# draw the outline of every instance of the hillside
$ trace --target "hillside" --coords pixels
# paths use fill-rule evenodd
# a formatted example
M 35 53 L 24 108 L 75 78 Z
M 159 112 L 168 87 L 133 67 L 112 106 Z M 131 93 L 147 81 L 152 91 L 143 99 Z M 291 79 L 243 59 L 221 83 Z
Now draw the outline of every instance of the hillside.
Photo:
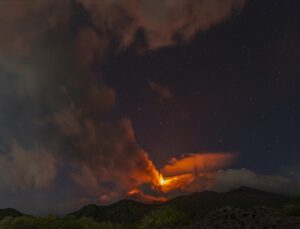
M 0 209 L 0 220 L 1 220 L 6 217 L 17 217 L 25 215 L 26 214 L 24 214 L 17 210 L 12 208 L 7 208 L 5 209 Z
M 156 206 L 143 204 L 136 201 L 130 200 L 122 200 L 111 205 L 107 206 L 88 205 L 84 207 L 79 210 L 69 214 L 77 218 L 87 217 L 91 217 L 98 222 L 126 223 L 133 223 L 137 222 L 145 215 L 156 208 Z
M 87 205 L 78 210 L 61 217 L 51 215 L 44 217 L 36 217 L 26 215 L 14 209 L 9 208 L 0 210 L 0 228 L 14 229 L 17 228 L 25 228 L 48 229 L 75 228 L 82 229 L 87 228 L 145 229 L 162 229 L 167 228 L 186 229 L 233 228 L 245 228 L 245 225 L 251 225 L 251 228 L 299 228 L 300 224 L 300 197 L 294 196 L 285 196 L 244 187 L 224 193 L 219 193 L 208 191 L 194 193 L 189 195 L 179 196 L 161 204 L 145 204 L 131 200 L 121 200 L 113 204 L 104 206 L 94 205 Z
M 143 216 L 152 211 L 164 207 L 171 207 L 185 214 L 193 220 L 198 220 L 203 218 L 206 214 L 212 210 L 228 206 L 236 208 L 251 208 L 261 206 L 275 209 L 279 209 L 289 205 L 300 205 L 300 197 L 294 197 L 275 194 L 245 187 L 240 187 L 242 188 L 223 193 L 219 193 L 208 191 L 194 193 L 189 195 L 176 197 L 162 204 L 150 205 L 142 204 L 138 202 L 130 200 L 123 200 L 107 206 L 88 205 L 75 212 L 68 214 L 74 216 L 77 218 L 86 217 L 90 217 L 99 222 L 128 223 L 135 223 L 141 220 Z
M 190 195 L 184 196 L 180 196 L 170 200 L 164 204 L 175 208 L 186 213 L 193 219 L 197 219 L 202 218 L 211 210 L 228 206 L 238 208 L 252 208 L 258 206 L 262 206 L 277 209 L 281 208 L 288 205 L 295 204 L 300 204 L 300 197 L 296 197 L 280 195 L 249 188 L 245 187 L 241 187 L 241 188 L 227 192 L 223 193 L 218 193 L 205 191 L 205 192 L 194 193 Z

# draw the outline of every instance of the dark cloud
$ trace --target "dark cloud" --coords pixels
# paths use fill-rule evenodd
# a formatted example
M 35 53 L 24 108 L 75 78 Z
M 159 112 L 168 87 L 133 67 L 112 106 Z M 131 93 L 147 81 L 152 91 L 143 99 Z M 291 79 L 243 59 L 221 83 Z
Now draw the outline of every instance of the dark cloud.
M 47 187 L 54 182 L 61 169 L 66 167 L 71 168 L 67 173 L 69 177 L 79 184 L 82 188 L 84 196 L 106 202 L 119 198 L 135 187 L 151 181 L 157 174 L 153 174 L 154 167 L 147 154 L 137 143 L 130 119 L 112 118 L 112 114 L 117 98 L 117 93 L 110 87 L 105 84 L 102 72 L 102 66 L 109 51 L 118 52 L 134 43 L 136 34 L 141 28 L 146 35 L 148 49 L 156 49 L 166 46 L 175 45 L 177 36 L 186 43 L 199 31 L 205 30 L 229 17 L 236 10 L 241 9 L 244 4 L 244 0 L 160 1 L 116 1 L 112 0 L 94 1 L 85 0 L 73 1 L 55 1 L 51 0 L 23 2 L 17 0 L 1 2 L 0 15 L 0 89 L 1 93 L 0 104 L 3 109 L 0 115 L 1 130 L 0 137 L 1 152 L 0 157 L 0 187 L 18 190 Z M 153 82 L 149 85 L 165 100 L 173 96 L 169 90 Z M 80 13 L 85 13 L 88 23 L 73 25 Z M 80 3 L 83 7 L 76 9 Z
M 166 87 L 152 81 L 150 81 L 148 82 L 150 87 L 159 97 L 161 101 L 166 100 L 168 100 L 174 97 L 174 94 Z
M 73 136 L 74 142 L 70 150 L 70 154 L 74 161 L 72 162 L 77 166 L 71 177 L 86 190 L 92 196 L 97 197 L 103 202 L 114 200 L 125 194 L 130 190 L 144 183 L 150 183 L 154 176 L 154 165 L 149 161 L 147 153 L 142 150 L 137 144 L 131 124 L 130 120 L 122 120 L 115 123 L 95 122 L 92 120 L 85 120 L 82 126 L 82 132 Z
M 51 185 L 57 173 L 56 162 L 54 157 L 52 153 L 42 147 L 36 146 L 30 151 L 26 151 L 17 144 L 17 143 L 13 142 L 10 147 L 9 155 L 0 155 L 0 166 L 1 170 L 0 177 L 0 188 L 4 188 L 13 191 L 20 190 L 46 188 Z
M 30 56 L 34 42 L 50 29 L 66 24 L 69 18 L 69 1 L 57 1 L 59 0 L 49 1 L 49 0 L 25 2 L 14 0 L 13 1 L 5 0 L 1 2 L 0 17 L 0 32 L 1 30 L 0 46 L 2 61 L 0 62 L 6 62 L 8 57 L 13 58 L 13 60 L 23 57 Z
M 111 31 L 119 37 L 120 41 L 120 47 L 125 48 L 134 42 L 135 36 L 138 30 L 141 29 L 144 31 L 149 49 L 155 49 L 176 44 L 178 39 L 184 42 L 190 41 L 197 32 L 206 30 L 218 23 L 231 16 L 234 11 L 238 11 L 245 5 L 245 0 L 230 0 L 226 1 L 218 0 L 191 0 L 187 1 L 181 0 L 156 0 L 152 1 L 142 0 L 134 0 L 129 2 L 125 0 L 116 1 L 112 0 L 95 1 L 93 0 L 81 0 L 85 7 L 90 10 L 93 19 L 96 26 L 108 33 Z

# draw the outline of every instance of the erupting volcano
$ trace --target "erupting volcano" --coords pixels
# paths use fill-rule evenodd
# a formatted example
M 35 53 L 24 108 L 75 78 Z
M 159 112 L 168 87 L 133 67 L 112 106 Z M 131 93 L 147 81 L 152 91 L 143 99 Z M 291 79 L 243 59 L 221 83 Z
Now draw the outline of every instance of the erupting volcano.
M 196 177 L 195 174 L 187 173 L 188 174 L 183 174 L 175 176 L 169 177 L 163 177 L 163 175 L 161 175 L 160 182 L 160 188 L 159 186 L 160 191 L 165 193 L 174 190 L 179 189 L 187 185 L 193 181 Z
M 234 158 L 234 154 L 224 153 L 206 153 L 204 154 L 199 153 L 195 154 L 191 154 L 185 155 L 178 159 L 177 158 L 173 158 L 159 171 L 154 165 L 152 161 L 148 159 L 152 169 L 150 172 L 151 176 L 149 183 L 153 191 L 157 192 L 159 195 L 163 195 L 172 191 L 179 190 L 188 191 L 203 191 L 197 186 L 193 187 L 193 184 L 201 180 L 203 183 L 201 187 L 209 187 L 213 186 L 214 175 L 217 171 L 226 167 Z M 145 201 L 149 202 L 154 201 L 158 200 L 150 195 L 146 195 L 139 187 L 135 187 L 135 188 L 129 191 L 126 195 Z M 165 198 L 159 196 L 159 201 L 166 200 Z

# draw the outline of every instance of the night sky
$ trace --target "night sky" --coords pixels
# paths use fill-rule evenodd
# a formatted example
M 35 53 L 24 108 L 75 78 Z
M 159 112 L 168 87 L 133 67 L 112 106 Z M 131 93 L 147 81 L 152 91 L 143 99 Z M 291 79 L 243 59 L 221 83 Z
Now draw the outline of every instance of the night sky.
M 255 1 L 249 1 L 240 14 L 204 33 L 197 34 L 190 44 L 164 49 L 140 56 L 135 54 L 134 47 L 122 54 L 111 58 L 105 68 L 109 84 L 119 92 L 119 109 L 125 115 L 131 118 L 139 143 L 149 152 L 156 163 L 165 163 L 160 160 L 166 160 L 172 156 L 188 152 L 209 151 L 232 151 L 241 153 L 236 166 L 241 166 L 268 173 L 276 172 L 286 166 L 299 166 L 300 156 L 299 152 L 300 144 L 298 140 L 300 125 L 300 100 L 299 83 L 300 67 L 298 63 L 300 48 L 299 43 L 300 37 L 298 12 L 300 4 L 296 1 Z M 148 84 L 150 80 L 167 87 L 175 96 L 167 102 L 158 102 L 159 98 L 151 90 Z
M 117 2 L 112 0 L 44 1 L 39 3 L 33 0 L 26 2 L 4 0 L 0 2 L 0 201 L 0 208 L 13 207 L 34 214 L 60 213 L 73 210 L 87 203 L 106 204 L 126 197 L 128 191 L 137 188 L 143 189 L 143 195 L 150 198 L 168 197 L 206 189 L 225 191 L 244 185 L 275 192 L 300 193 L 300 64 L 300 1 L 296 0 L 186 0 L 166 1 L 146 0 L 124 0 Z M 211 183 L 206 175 L 172 193 L 162 193 L 153 189 L 153 169 L 168 171 L 165 166 L 173 157 L 179 164 L 181 159 L 192 157 L 197 160 L 197 154 L 234 155 L 234 159 L 209 171 Z

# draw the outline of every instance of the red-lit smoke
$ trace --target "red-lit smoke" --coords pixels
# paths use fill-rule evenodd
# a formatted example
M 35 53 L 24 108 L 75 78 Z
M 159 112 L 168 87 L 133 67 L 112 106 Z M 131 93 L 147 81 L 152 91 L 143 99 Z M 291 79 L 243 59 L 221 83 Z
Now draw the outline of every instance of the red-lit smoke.
M 149 177 L 151 178 L 149 182 L 153 190 L 154 190 L 161 194 L 167 193 L 175 190 L 198 191 L 203 187 L 203 189 L 211 187 L 213 184 L 213 180 L 215 173 L 219 170 L 224 168 L 229 165 L 234 158 L 234 154 L 222 153 L 207 153 L 203 154 L 197 153 L 183 156 L 180 158 L 173 158 L 162 168 L 161 172 L 154 166 L 151 160 L 147 158 L 149 160 L 148 164 L 152 166 L 147 167 L 151 175 Z M 157 201 L 157 198 L 149 195 L 146 195 L 137 187 L 128 192 L 127 194 L 136 198 L 140 199 L 144 199 L 144 201 Z M 202 186 L 194 185 L 194 184 L 199 182 L 200 179 L 203 183 Z M 158 199 L 161 201 L 164 199 Z

